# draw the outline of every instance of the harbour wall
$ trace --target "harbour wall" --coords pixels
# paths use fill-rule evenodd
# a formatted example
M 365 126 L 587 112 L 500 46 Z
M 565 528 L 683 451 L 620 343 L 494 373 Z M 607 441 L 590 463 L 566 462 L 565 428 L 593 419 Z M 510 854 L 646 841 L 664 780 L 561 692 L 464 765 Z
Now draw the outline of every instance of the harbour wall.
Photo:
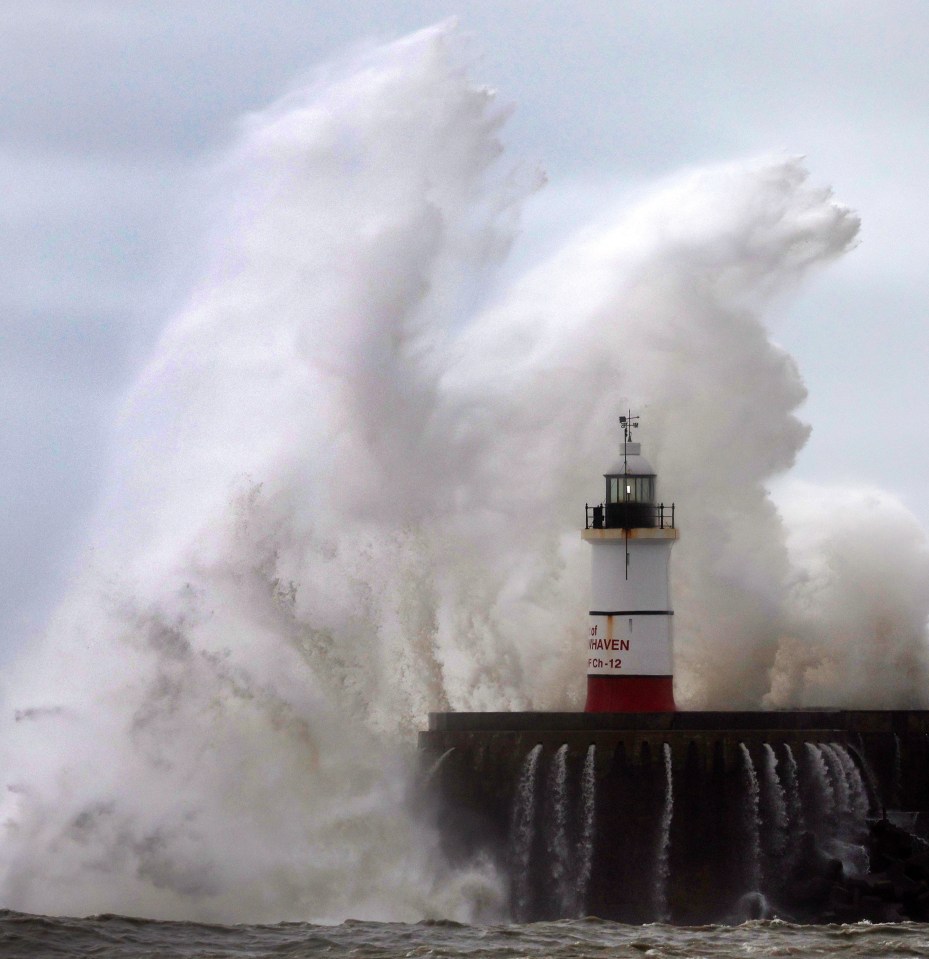
M 616 714 L 558 713 L 434 713 L 419 742 L 438 808 L 446 850 L 454 858 L 489 855 L 510 877 L 513 916 L 522 921 L 588 913 L 632 923 L 665 919 L 694 924 L 771 913 L 807 921 L 888 917 L 899 889 L 881 899 L 874 894 L 872 825 L 888 819 L 915 834 L 922 830 L 922 812 L 929 808 L 929 711 L 807 710 L 801 711 Z

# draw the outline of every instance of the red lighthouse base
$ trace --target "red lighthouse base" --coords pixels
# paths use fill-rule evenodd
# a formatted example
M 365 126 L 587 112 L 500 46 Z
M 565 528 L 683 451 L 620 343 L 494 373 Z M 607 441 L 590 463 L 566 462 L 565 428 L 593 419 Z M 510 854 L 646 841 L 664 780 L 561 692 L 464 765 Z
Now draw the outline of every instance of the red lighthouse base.
M 627 676 L 602 675 L 588 677 L 586 713 L 623 713 L 672 712 L 676 711 L 673 694 L 673 680 L 671 676 Z

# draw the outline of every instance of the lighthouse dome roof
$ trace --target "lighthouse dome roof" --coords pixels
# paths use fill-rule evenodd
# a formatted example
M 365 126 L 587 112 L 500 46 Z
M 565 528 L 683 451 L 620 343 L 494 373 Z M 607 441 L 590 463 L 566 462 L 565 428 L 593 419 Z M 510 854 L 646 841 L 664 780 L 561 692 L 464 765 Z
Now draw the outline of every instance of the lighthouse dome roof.
M 625 473 L 632 475 L 652 476 L 656 475 L 653 467 L 641 454 L 641 444 L 636 442 L 629 442 L 624 444 L 625 448 L 625 468 L 624 470 L 623 447 L 620 448 L 620 459 L 606 475 L 621 475 Z

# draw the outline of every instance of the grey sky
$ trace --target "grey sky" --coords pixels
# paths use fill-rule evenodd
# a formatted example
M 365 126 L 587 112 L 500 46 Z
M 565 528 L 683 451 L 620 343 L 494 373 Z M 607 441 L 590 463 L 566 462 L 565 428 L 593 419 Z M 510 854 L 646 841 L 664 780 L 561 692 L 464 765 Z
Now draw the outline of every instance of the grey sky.
M 296 78 L 355 42 L 393 37 L 454 14 L 472 39 L 473 73 L 517 107 L 505 134 L 511 157 L 546 169 L 550 185 L 529 203 L 516 265 L 538 254 L 612 198 L 643 189 L 654 179 L 683 167 L 772 151 L 805 154 L 813 176 L 862 214 L 861 246 L 781 307 L 773 325 L 776 339 L 795 355 L 811 393 L 803 413 L 815 430 L 795 473 L 821 483 L 859 480 L 893 489 L 929 525 L 923 487 L 929 468 L 925 381 L 929 188 L 926 181 L 929 131 L 929 5 L 921 2 L 623 2 L 390 2 L 354 0 L 126 3 L 121 0 L 9 0 L 0 10 L 0 282 L 0 397 L 3 413 L 0 534 L 0 655 L 41 623 L 80 547 L 105 462 L 108 427 L 115 406 L 164 320 L 198 272 L 206 222 L 201 170 L 233 135 L 238 118 L 277 97 Z

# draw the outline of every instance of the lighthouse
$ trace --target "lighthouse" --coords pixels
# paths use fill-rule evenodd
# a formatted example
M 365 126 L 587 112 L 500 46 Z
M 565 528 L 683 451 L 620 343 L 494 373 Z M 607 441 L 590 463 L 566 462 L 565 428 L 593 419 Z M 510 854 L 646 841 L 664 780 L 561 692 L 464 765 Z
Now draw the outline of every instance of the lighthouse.
M 587 712 L 674 712 L 673 681 L 672 609 L 670 599 L 669 570 L 671 548 L 679 535 L 674 522 L 674 506 L 656 502 L 656 474 L 641 452 L 641 443 L 631 441 L 632 431 L 638 427 L 638 417 L 630 414 L 619 417 L 623 436 L 618 463 L 605 476 L 605 497 L 600 505 L 587 505 L 583 537 L 591 546 L 591 594 L 587 643 Z

